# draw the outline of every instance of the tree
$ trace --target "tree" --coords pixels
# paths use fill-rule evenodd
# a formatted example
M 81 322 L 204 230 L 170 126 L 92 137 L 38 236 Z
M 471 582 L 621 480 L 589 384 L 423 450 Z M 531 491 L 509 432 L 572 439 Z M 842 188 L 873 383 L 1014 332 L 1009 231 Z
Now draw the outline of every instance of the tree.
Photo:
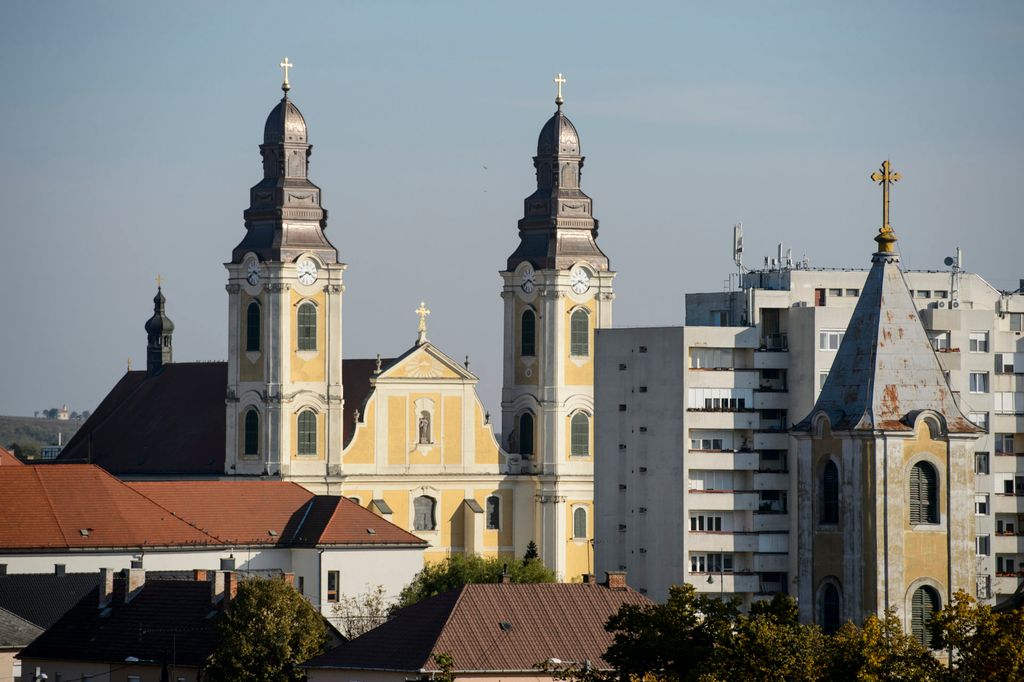
M 1018 610 L 1000 613 L 994 612 L 991 606 L 980 604 L 966 592 L 958 591 L 947 605 L 932 617 L 931 626 L 937 646 L 951 650 L 949 674 L 951 680 L 974 680 L 978 681 L 1016 679 L 1024 676 L 1024 638 L 1020 637 L 1024 629 L 1024 611 Z
M 929 649 L 914 636 L 904 632 L 902 623 L 894 608 L 889 608 L 881 619 L 873 615 L 868 616 L 862 628 L 848 621 L 831 637 L 827 650 L 829 658 L 825 663 L 829 679 L 856 680 L 860 682 L 933 682 L 941 679 L 943 668 Z
M 208 660 L 205 676 L 210 679 L 236 680 L 244 682 L 266 682 L 282 680 L 302 680 L 306 677 L 299 664 L 323 652 L 327 639 L 327 630 L 323 619 L 303 596 L 283 580 L 253 578 L 242 581 L 218 625 L 220 642 Z
M 390 608 L 387 603 L 386 591 L 383 585 L 377 585 L 358 595 L 352 596 L 344 595 L 332 607 L 332 615 L 339 630 L 347 639 L 351 640 L 380 625 L 388 620 Z
M 523 559 L 524 564 L 527 562 L 537 560 L 539 557 L 538 549 L 536 544 L 532 539 L 528 544 Z
M 38 458 L 40 454 L 40 450 L 39 446 L 33 443 L 28 443 L 24 444 L 17 442 L 13 442 L 7 448 L 21 460 L 30 460 Z
M 555 573 L 538 561 L 504 563 L 502 559 L 495 557 L 484 557 L 474 554 L 455 554 L 440 562 L 426 565 L 401 592 L 397 608 L 403 608 L 438 594 L 472 583 L 500 583 L 503 573 L 507 570 L 511 583 L 546 583 L 555 582 Z

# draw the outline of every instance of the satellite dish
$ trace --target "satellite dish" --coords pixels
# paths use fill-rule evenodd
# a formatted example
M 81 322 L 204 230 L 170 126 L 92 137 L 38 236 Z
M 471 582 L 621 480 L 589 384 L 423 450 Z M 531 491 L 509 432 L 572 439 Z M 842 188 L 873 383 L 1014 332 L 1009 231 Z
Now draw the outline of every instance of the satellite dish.
M 947 266 L 952 266 L 955 262 L 954 258 L 950 257 L 946 257 L 944 260 L 944 264 Z

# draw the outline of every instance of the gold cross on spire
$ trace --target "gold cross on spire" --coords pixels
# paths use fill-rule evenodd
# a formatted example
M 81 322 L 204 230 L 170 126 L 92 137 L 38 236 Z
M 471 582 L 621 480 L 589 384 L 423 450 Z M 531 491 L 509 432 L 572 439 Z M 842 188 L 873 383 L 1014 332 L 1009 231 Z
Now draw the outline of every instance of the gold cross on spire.
M 284 75 L 282 86 L 282 90 L 287 93 L 290 89 L 290 86 L 288 78 L 289 73 L 289 69 L 293 67 L 294 65 L 290 63 L 287 57 L 285 57 L 283 62 L 281 62 L 279 66 L 283 69 Z
M 562 73 L 558 73 L 556 77 L 552 80 L 556 85 L 557 89 L 557 93 L 555 101 L 559 108 L 560 108 L 564 101 L 562 95 L 562 86 L 567 82 Z
M 156 282 L 158 286 L 158 289 L 162 287 L 162 283 L 165 279 L 158 273 L 156 277 Z
M 901 174 L 892 170 L 890 160 L 885 160 L 878 171 L 874 172 L 869 178 L 883 187 L 883 224 L 874 240 L 878 243 L 881 252 L 889 253 L 893 251 L 893 244 L 896 240 L 896 236 L 890 224 L 889 216 L 891 184 L 901 179 Z
M 427 330 L 426 317 L 432 312 L 426 308 L 425 302 L 421 301 L 420 306 L 414 312 L 419 316 L 418 333 L 418 338 L 417 343 L 421 344 L 427 341 L 426 333 Z

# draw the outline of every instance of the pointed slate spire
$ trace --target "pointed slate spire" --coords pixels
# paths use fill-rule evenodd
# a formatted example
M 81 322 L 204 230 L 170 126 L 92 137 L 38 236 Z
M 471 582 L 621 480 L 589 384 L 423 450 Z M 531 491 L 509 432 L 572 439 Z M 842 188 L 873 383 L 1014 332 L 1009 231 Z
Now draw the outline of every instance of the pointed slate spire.
M 151 376 L 157 373 L 163 366 L 172 362 L 172 336 L 174 329 L 174 323 L 167 317 L 165 309 L 166 300 L 162 292 L 162 288 L 158 283 L 158 290 L 153 300 L 154 304 L 154 314 L 145 324 L 145 329 L 147 333 L 147 374 Z

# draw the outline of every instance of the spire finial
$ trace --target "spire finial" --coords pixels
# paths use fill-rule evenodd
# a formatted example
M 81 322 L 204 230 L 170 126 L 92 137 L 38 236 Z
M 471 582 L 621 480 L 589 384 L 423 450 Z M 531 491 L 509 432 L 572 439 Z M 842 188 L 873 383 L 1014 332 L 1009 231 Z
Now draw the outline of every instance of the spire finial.
M 556 77 L 553 80 L 557 88 L 557 92 L 555 102 L 559 110 L 564 102 L 562 95 L 562 86 L 567 82 L 562 73 L 558 73 Z
M 289 73 L 289 69 L 295 65 L 291 64 L 286 56 L 283 61 L 278 65 L 283 69 L 284 75 L 283 82 L 281 87 L 283 91 L 287 94 L 290 89 L 290 84 L 288 79 Z
M 425 302 L 421 301 L 420 306 L 414 311 L 419 317 L 417 345 L 421 345 L 427 341 L 426 331 L 427 333 L 426 317 L 432 312 L 426 308 Z
M 158 290 L 162 288 L 162 283 L 165 279 L 158 273 L 156 277 L 156 282 L 158 286 Z
M 889 159 L 882 162 L 880 169 L 871 175 L 870 179 L 883 187 L 883 224 L 874 240 L 879 244 L 879 252 L 886 253 L 893 253 L 893 245 L 897 240 L 895 233 L 890 224 L 889 215 L 891 185 L 901 179 L 901 174 L 892 170 Z

